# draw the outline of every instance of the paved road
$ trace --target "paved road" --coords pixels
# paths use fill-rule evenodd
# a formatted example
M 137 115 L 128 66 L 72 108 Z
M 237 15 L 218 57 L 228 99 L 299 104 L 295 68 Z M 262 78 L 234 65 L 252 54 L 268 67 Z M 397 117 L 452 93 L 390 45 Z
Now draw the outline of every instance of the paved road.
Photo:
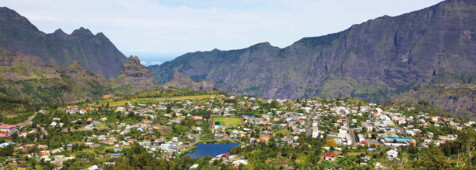
M 222 116 L 224 109 L 225 104 L 224 106 L 224 100 L 221 102 L 222 106 L 220 110 L 219 115 L 220 116 Z
M 350 127 L 350 123 L 347 113 L 346 115 L 345 119 L 346 117 L 347 126 L 349 130 L 349 132 L 352 142 L 354 146 L 358 146 L 358 144 L 355 139 L 355 135 L 353 130 L 354 129 Z
M 310 137 L 312 135 L 312 131 L 311 127 L 312 123 L 311 118 L 314 117 L 318 108 L 319 107 L 314 106 L 314 108 L 310 116 L 308 116 L 307 123 L 307 128 L 306 126 L 307 131 L 306 133 L 306 137 Z

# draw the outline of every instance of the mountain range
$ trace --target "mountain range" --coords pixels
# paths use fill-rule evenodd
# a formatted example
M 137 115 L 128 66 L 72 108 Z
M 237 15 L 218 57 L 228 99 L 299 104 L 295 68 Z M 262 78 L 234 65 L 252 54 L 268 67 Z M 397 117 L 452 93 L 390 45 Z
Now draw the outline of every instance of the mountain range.
M 476 118 L 476 37 L 476 0 L 447 0 L 428 8 L 394 17 L 385 16 L 354 25 L 343 31 L 323 36 L 304 38 L 285 48 L 277 48 L 266 42 L 242 49 L 225 51 L 215 49 L 211 51 L 187 53 L 171 61 L 158 65 L 146 67 L 141 65 L 138 57 L 125 57 L 103 33 L 94 34 L 86 28 L 80 28 L 67 35 L 60 29 L 49 35 L 40 31 L 24 17 L 7 7 L 0 8 L 0 99 L 25 102 L 33 104 L 61 103 L 71 103 L 97 99 L 105 94 L 131 95 L 149 89 L 161 89 L 168 87 L 187 88 L 197 90 L 207 90 L 218 89 L 240 94 L 271 98 L 296 98 L 313 97 L 328 98 L 351 97 L 373 102 L 394 101 L 424 101 L 442 107 L 458 116 L 466 118 Z
M 169 62 L 150 67 L 158 82 L 164 84 L 171 80 L 176 70 L 194 80 L 204 80 L 214 82 L 220 89 L 238 93 L 271 98 L 297 98 L 318 96 L 324 98 L 353 97 L 376 102 L 390 100 L 416 100 L 423 99 L 450 110 L 453 104 L 460 105 L 457 114 L 475 115 L 475 103 L 476 94 L 473 88 L 465 88 L 470 91 L 462 99 L 455 89 L 451 91 L 427 90 L 455 84 L 463 85 L 476 83 L 476 65 L 476 0 L 447 0 L 428 8 L 394 17 L 385 16 L 352 26 L 348 29 L 340 32 L 323 36 L 304 38 L 285 48 L 274 47 L 269 43 L 260 43 L 244 49 L 225 51 L 217 50 L 202 52 L 187 53 Z M 414 95 L 425 92 L 431 92 L 433 96 L 440 96 L 439 99 Z
M 51 34 L 47 34 L 39 30 L 24 17 L 20 15 L 15 11 L 5 7 L 0 7 L 0 46 L 5 48 L 10 51 L 14 51 L 29 55 L 37 56 L 46 62 L 51 62 L 64 67 L 68 66 L 77 61 L 87 70 L 98 74 L 106 78 L 110 78 L 119 76 L 126 58 L 102 32 L 95 35 L 89 30 L 81 27 L 70 34 L 66 34 L 60 28 Z

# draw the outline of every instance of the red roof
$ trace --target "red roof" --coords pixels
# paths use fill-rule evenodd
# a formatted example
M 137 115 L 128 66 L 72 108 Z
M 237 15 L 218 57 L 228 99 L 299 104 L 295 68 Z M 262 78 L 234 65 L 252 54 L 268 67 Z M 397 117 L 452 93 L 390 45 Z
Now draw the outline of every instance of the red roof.
M 0 125 L 0 129 L 8 129 L 17 128 L 17 126 L 15 125 Z
M 10 133 L 4 132 L 0 132 L 0 137 L 4 137 L 8 138 L 12 135 Z
M 325 157 L 334 157 L 334 153 L 327 153 L 326 152 Z
M 230 158 L 229 157 L 229 155 L 227 154 L 223 154 L 222 157 Z

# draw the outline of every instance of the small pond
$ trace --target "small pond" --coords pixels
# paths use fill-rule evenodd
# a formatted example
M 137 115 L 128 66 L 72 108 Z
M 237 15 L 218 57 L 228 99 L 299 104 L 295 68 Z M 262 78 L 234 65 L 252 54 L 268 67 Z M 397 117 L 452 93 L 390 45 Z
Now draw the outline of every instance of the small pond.
M 197 148 L 190 153 L 187 153 L 186 156 L 191 156 L 189 157 L 196 158 L 203 157 L 207 155 L 211 156 L 212 157 L 222 154 L 229 153 L 229 149 L 240 145 L 239 143 L 211 143 L 209 144 L 197 144 L 196 146 Z

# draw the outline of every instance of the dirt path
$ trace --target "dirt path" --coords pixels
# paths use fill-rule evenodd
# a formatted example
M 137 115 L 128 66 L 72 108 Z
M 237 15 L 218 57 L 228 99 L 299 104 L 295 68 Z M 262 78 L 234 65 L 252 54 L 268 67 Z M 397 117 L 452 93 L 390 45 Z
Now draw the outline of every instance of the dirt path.
M 32 119 L 35 118 L 38 113 L 36 111 L 34 114 L 29 117 L 28 118 L 25 122 L 17 124 L 18 126 L 23 127 L 27 126 L 32 125 Z

